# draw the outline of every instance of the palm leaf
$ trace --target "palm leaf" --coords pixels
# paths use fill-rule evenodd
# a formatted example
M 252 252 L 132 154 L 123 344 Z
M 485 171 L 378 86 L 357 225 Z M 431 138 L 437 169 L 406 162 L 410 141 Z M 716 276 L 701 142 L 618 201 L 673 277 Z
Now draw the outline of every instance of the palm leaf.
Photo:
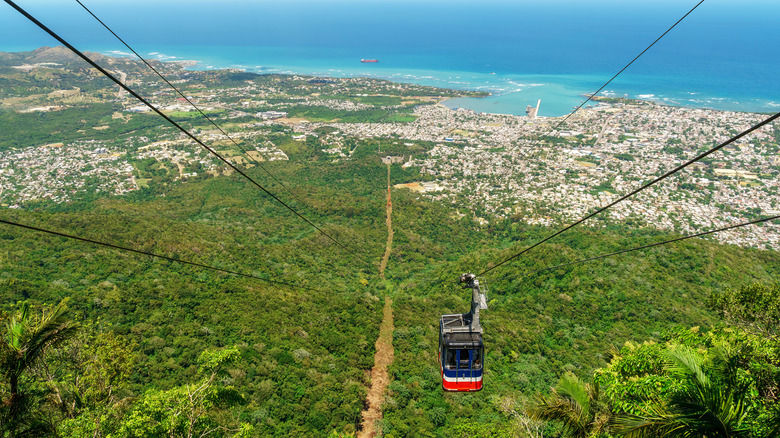
M 571 373 L 566 373 L 559 381 L 555 389 L 557 393 L 564 397 L 570 398 L 580 406 L 580 412 L 588 412 L 590 409 L 590 396 L 588 388 L 578 377 Z
M 700 387 L 709 387 L 711 384 L 710 380 L 704 372 L 702 368 L 703 358 L 690 348 L 683 346 L 672 347 L 668 352 L 668 356 L 669 362 L 666 367 L 667 371 L 678 374 L 692 376 Z
M 23 384 L 24 375 L 36 362 L 42 358 L 47 348 L 58 344 L 74 335 L 79 327 L 66 318 L 66 307 L 61 303 L 56 308 L 40 317 L 32 317 L 27 304 L 23 305 L 20 311 L 6 321 L 6 342 L 0 342 L 0 346 L 2 373 L 10 380 L 11 390 L 9 399 L 0 405 L 0 431 L 9 431 L 11 436 L 17 437 L 46 435 L 54 429 L 49 420 L 35 412 L 40 401 L 45 397 L 45 393 L 36 394 Z M 1 432 L 0 436 L 7 436 Z
M 610 415 L 598 416 L 594 409 L 598 404 L 599 388 L 584 383 L 572 373 L 568 373 L 561 378 L 549 397 L 536 396 L 536 405 L 531 410 L 532 417 L 537 420 L 558 422 L 562 424 L 564 432 L 573 437 L 585 437 L 597 432 L 606 431 L 611 423 Z
M 68 339 L 74 335 L 78 329 L 78 325 L 74 324 L 65 317 L 66 309 L 61 303 L 51 314 L 43 316 L 36 326 L 31 328 L 28 334 L 22 356 L 22 360 L 26 368 L 32 365 L 42 354 L 46 348 L 56 345 Z
M 733 437 L 746 436 L 749 432 L 743 424 L 749 413 L 749 405 L 746 401 L 747 393 L 728 384 L 732 377 L 719 375 L 733 370 L 728 365 L 730 359 L 727 354 L 720 358 L 714 358 L 714 362 L 723 361 L 705 370 L 704 365 L 705 358 L 688 347 L 676 347 L 669 350 L 668 355 L 669 362 L 666 367 L 669 372 L 684 376 L 686 385 L 663 401 L 657 400 L 649 404 L 640 416 L 624 416 L 616 421 L 616 430 L 631 438 L 658 436 L 686 438 L 703 437 Z

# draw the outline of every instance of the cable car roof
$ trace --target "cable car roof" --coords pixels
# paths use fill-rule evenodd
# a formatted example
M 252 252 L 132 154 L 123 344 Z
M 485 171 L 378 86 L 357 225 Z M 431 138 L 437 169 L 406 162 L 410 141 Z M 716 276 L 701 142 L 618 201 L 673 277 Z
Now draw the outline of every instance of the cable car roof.
M 469 332 L 463 332 L 459 333 L 448 333 L 444 334 L 443 339 L 444 345 L 449 348 L 481 348 L 483 345 L 481 333 Z

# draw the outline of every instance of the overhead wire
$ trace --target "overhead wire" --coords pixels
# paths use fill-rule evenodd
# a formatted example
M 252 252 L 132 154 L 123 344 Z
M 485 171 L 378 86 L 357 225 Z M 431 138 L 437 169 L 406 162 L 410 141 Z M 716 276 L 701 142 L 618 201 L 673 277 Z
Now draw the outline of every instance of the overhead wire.
M 6 0 L 7 3 L 63 44 L 91 65 L 149 107 L 188 136 L 247 179 L 342 248 L 347 248 L 271 193 L 183 128 L 158 110 L 152 105 L 88 58 L 10 0 Z M 778 113 L 765 120 L 736 136 L 681 165 L 604 207 L 601 208 L 570 225 L 479 274 L 481 276 L 499 267 L 539 245 L 632 196 L 711 154 L 725 146 L 776 119 L 780 114 Z M 594 93 L 590 94 L 586 100 L 563 120 L 556 125 L 555 130 L 610 83 L 678 24 L 695 10 L 705 0 L 702 0 L 673 25 Z M 238 147 L 243 150 L 235 141 L 220 128 L 193 103 L 138 54 L 87 8 L 78 0 L 76 1 L 146 64 L 169 84 Z M 701 234 L 702 235 L 733 228 L 728 227 L 721 230 L 717 230 Z M 754 222 L 738 225 L 741 226 L 749 225 Z M 698 237 L 693 235 L 685 238 Z
M 573 115 L 605 88 L 616 78 L 666 35 L 703 3 L 705 0 L 700 0 L 698 3 L 654 41 L 635 57 L 617 73 L 605 83 L 596 91 L 588 95 L 586 99 L 562 120 L 554 126 L 544 139 L 546 139 Z
M 2 219 L 0 219 L 0 223 L 25 229 L 42 233 L 48 234 L 92 244 L 112 248 L 117 250 L 131 252 L 152 257 L 180 263 L 201 268 L 253 279 L 272 284 L 281 285 L 301 290 L 321 292 L 320 290 L 302 286 L 291 283 L 265 278 L 232 270 L 226 269 L 191 261 L 135 249 L 128 247 L 109 243 L 73 235 Z
M 210 117 L 206 114 L 189 98 L 185 95 L 159 71 L 138 53 L 85 5 L 80 0 L 76 0 L 77 3 L 125 46 L 130 51 L 179 95 L 189 103 L 197 112 L 217 129 L 250 159 L 276 182 L 281 185 L 284 189 L 300 203 L 308 207 L 300 198 L 281 181 L 268 170 L 258 161 L 252 158 L 245 149 L 238 144 L 229 134 Z
M 647 249 L 693 238 L 700 237 L 720 232 L 727 231 L 743 227 L 780 219 L 780 215 L 776 215 L 769 217 L 763 218 L 739 224 L 689 235 L 677 238 L 655 243 L 632 248 L 583 259 L 553 266 L 528 272 L 529 273 L 522 275 L 526 278 L 539 273 L 588 262 L 602 259 L 635 251 Z M 513 278 L 518 276 L 513 276 Z
M 780 117 L 780 111 L 758 123 L 703 153 L 693 158 L 623 196 L 605 206 L 600 208 L 538 242 L 504 260 L 479 274 L 481 276 L 524 254 L 532 249 L 574 227 L 608 209 L 628 198 L 667 178 L 672 175 L 694 163 L 704 158 L 741 138 L 770 123 Z
M 190 104 L 193 108 L 235 146 L 244 153 L 247 158 L 265 172 L 270 177 L 282 187 L 294 198 L 305 207 L 310 207 L 288 187 L 263 165 L 252 157 L 246 149 L 245 149 L 217 123 L 203 111 L 188 97 L 149 62 L 145 59 L 110 27 L 80 0 L 75 0 L 79 5 L 138 58 L 142 62 L 182 98 Z
M 338 246 L 347 251 L 351 251 L 353 256 L 355 255 L 353 250 L 344 245 L 301 214 L 291 206 L 272 193 L 240 169 L 231 163 L 212 148 L 207 145 L 179 124 L 163 113 L 160 110 L 114 76 L 96 63 L 30 14 L 11 0 L 3 0 L 36 25 L 58 41 L 90 65 L 148 107 L 172 125 L 228 166 L 290 211 Z M 359 256 L 355 256 L 365 263 L 370 264 L 371 263 Z
M 726 145 L 747 133 L 743 132 L 742 134 L 715 148 L 701 155 L 668 173 L 645 185 L 636 190 L 570 225 L 515 255 L 504 260 L 490 268 L 485 270 L 477 275 L 481 276 L 518 257 L 526 252 L 594 216 L 609 208 L 627 198 L 639 192 L 674 173 L 682 169 Z M 543 140 L 546 139 L 573 115 L 595 96 L 605 88 L 616 78 L 659 41 L 687 17 L 705 1 L 701 0 L 678 20 L 641 52 L 606 82 L 596 91 L 588 95 L 585 100 L 562 120 L 555 125 Z M 758 125 L 762 126 L 769 122 L 765 121 Z M 774 120 L 779 114 L 777 114 L 768 121 Z M 757 127 L 753 127 L 747 132 L 751 132 Z
M 595 96 L 611 83 L 615 79 L 673 29 L 687 17 L 705 1 L 701 0 L 699 2 L 657 38 L 619 71 L 606 82 L 596 91 L 588 95 L 586 100 L 584 101 L 548 132 L 542 140 L 545 140 L 574 114 Z M 524 250 L 517 254 L 482 272 L 477 276 L 481 276 L 491 271 L 521 255 L 537 246 L 575 226 L 591 217 L 612 206 L 612 203 L 609 206 L 602 208 L 580 220 Z M 616 203 L 622 201 L 625 197 L 615 202 Z M 643 187 L 635 192 L 642 191 Z M 627 197 L 633 195 L 633 193 L 626 196 Z
M 586 97 L 588 98 L 584 101 L 548 132 L 542 140 L 545 140 L 574 114 L 595 96 L 605 88 L 616 78 L 658 42 L 702 4 L 705 0 L 701 0 L 679 19 L 619 71 L 614 75 L 597 90 Z M 576 225 L 610 207 L 610 205 L 580 220 L 519 253 L 480 273 L 476 276 L 482 276 L 528 251 Z M 625 198 L 621 198 L 617 203 Z

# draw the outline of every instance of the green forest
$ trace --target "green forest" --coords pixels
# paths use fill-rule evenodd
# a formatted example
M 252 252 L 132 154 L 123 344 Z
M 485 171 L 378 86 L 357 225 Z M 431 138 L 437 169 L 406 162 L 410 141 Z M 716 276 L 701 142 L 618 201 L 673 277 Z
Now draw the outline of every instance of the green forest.
M 198 177 L 176 179 L 173 163 L 149 157 L 129 160 L 140 189 L 121 195 L 86 193 L 58 203 L 40 198 L 0 212 L 0 437 L 354 437 L 360 431 L 385 299 L 392 299 L 394 358 L 377 431 L 383 437 L 779 437 L 780 433 L 780 255 L 776 252 L 721 244 L 709 239 L 692 239 L 577 265 L 542 271 L 558 264 L 680 237 L 650 226 L 598 221 L 569 231 L 481 277 L 489 307 L 480 314 L 486 348 L 484 390 L 473 393 L 444 393 L 437 356 L 439 316 L 469 311 L 471 293 L 456 283 L 461 273 L 480 273 L 557 231 L 550 227 L 526 225 L 518 215 L 482 222 L 469 210 L 428 200 L 407 189 L 391 188 L 394 237 L 386 272 L 378 272 L 388 236 L 385 219 L 388 188 L 397 184 L 432 180 L 414 167 L 382 163 L 384 155 L 420 157 L 435 146 L 433 141 L 405 142 L 397 137 L 344 140 L 345 160 L 324 154 L 322 137 L 307 135 L 296 141 L 289 126 L 264 125 L 259 143 L 276 145 L 289 159 L 247 166 L 246 173 L 323 231 L 317 230 L 235 172 L 202 172 L 205 161 L 190 165 Z M 0 109 L 0 151 L 87 139 L 106 140 L 120 152 L 136 151 L 148 142 L 178 138 L 172 129 L 150 114 L 116 114 L 124 109 L 104 83 L 47 69 L 30 78 L 4 66 L 20 59 L 0 56 L 0 84 L 13 101 L 76 84 L 101 100 L 45 113 Z M 409 85 L 398 91 L 379 79 L 368 84 L 375 96 L 358 86 L 308 78 L 217 71 L 193 73 L 192 91 L 208 86 L 221 92 L 251 83 L 281 90 L 259 102 L 246 102 L 246 112 L 211 111 L 232 133 L 258 121 L 250 112 L 277 109 L 316 121 L 412 123 L 414 102 L 430 104 L 426 96 L 450 97 L 455 92 Z M 371 110 L 351 111 L 295 104 L 294 98 L 323 88 L 331 99 L 374 105 Z M 173 116 L 198 133 L 210 129 L 190 113 L 174 112 Z M 67 238 L 64 234 L 162 256 L 158 258 Z M 60 233 L 56 235 L 13 226 L 9 222 Z M 314 133 L 324 136 L 338 129 L 322 125 Z
M 615 226 L 602 229 L 581 228 L 547 244 L 487 278 L 489 309 L 482 314 L 487 348 L 485 390 L 472 394 L 443 393 L 436 359 L 438 316 L 467 310 L 469 295 L 453 283 L 460 272 L 481 270 L 549 234 L 549 228 L 527 226 L 510 218 L 482 227 L 468 217 L 454 218 L 446 207 L 419 199 L 407 190 L 393 190 L 395 240 L 385 280 L 378 278 L 377 267 L 385 245 L 384 208 L 386 168 L 373 153 L 336 166 L 303 159 L 267 166 L 303 202 L 294 206 L 348 248 L 336 245 L 235 175 L 176 184 L 164 191 L 165 196 L 137 194 L 62 205 L 40 204 L 28 211 L 4 210 L 3 219 L 297 285 L 291 288 L 6 226 L 0 228 L 0 294 L 5 322 L 4 357 L 19 357 L 19 342 L 36 342 L 39 331 L 56 330 L 35 358 L 16 366 L 7 361 L 2 393 L 7 437 L 37 429 L 40 436 L 181 436 L 213 430 L 213 436 L 351 436 L 359 428 L 384 295 L 394 299 L 396 350 L 381 428 L 384 436 L 477 436 L 524 436 L 523 428 L 532 426 L 549 436 L 572 434 L 569 422 L 533 417 L 533 406 L 571 396 L 569 385 L 602 385 L 598 408 L 616 419 L 643 413 L 636 410 L 684 388 L 685 379 L 666 369 L 667 352 L 688 352 L 708 366 L 725 344 L 740 354 L 735 365 L 751 403 L 740 426 L 761 425 L 744 436 L 770 436 L 779 365 L 776 337 L 759 336 L 758 325 L 712 304 L 713 297 L 758 283 L 776 284 L 779 266 L 777 253 L 693 240 L 559 270 L 529 275 L 534 270 L 574 259 L 674 237 L 658 231 Z M 390 170 L 393 184 L 417 179 L 396 165 Z M 653 378 L 654 395 L 624 380 Z M 7 408 L 9 400 L 24 396 L 18 412 Z M 11 395 L 11 378 L 17 379 L 17 396 Z M 619 427 L 598 432 L 618 436 Z M 594 435 L 594 426 L 587 424 L 585 437 Z M 769 320 L 763 330 L 776 328 Z

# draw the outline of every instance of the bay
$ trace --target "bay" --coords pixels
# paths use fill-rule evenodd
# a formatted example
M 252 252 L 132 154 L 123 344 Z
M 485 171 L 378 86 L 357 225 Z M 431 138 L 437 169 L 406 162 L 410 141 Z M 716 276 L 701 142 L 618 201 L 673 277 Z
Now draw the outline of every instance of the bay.
M 198 60 L 197 69 L 238 67 L 248 71 L 308 74 L 328 76 L 367 76 L 428 85 L 491 92 L 491 96 L 482 99 L 464 98 L 445 102 L 450 107 L 463 107 L 482 112 L 524 114 L 526 106 L 542 100 L 540 116 L 559 116 L 568 113 L 586 94 L 592 93 L 697 3 L 674 0 L 621 2 L 605 0 L 590 2 L 559 0 L 544 2 L 489 0 L 485 2 L 380 0 L 374 2 L 289 0 L 284 2 L 223 1 L 218 2 L 172 0 L 166 2 L 97 0 L 84 3 L 147 58 Z M 780 58 L 772 55 L 772 49 L 780 40 L 780 5 L 768 0 L 727 1 L 708 0 L 609 85 L 603 94 L 647 99 L 669 104 L 731 110 L 770 112 L 780 106 L 780 89 L 774 75 L 780 68 Z M 18 3 L 80 49 L 118 55 L 128 51 L 74 2 L 38 0 Z M 0 17 L 0 51 L 30 50 L 57 43 L 5 4 Z M 360 63 L 361 58 L 379 59 L 375 64 Z

